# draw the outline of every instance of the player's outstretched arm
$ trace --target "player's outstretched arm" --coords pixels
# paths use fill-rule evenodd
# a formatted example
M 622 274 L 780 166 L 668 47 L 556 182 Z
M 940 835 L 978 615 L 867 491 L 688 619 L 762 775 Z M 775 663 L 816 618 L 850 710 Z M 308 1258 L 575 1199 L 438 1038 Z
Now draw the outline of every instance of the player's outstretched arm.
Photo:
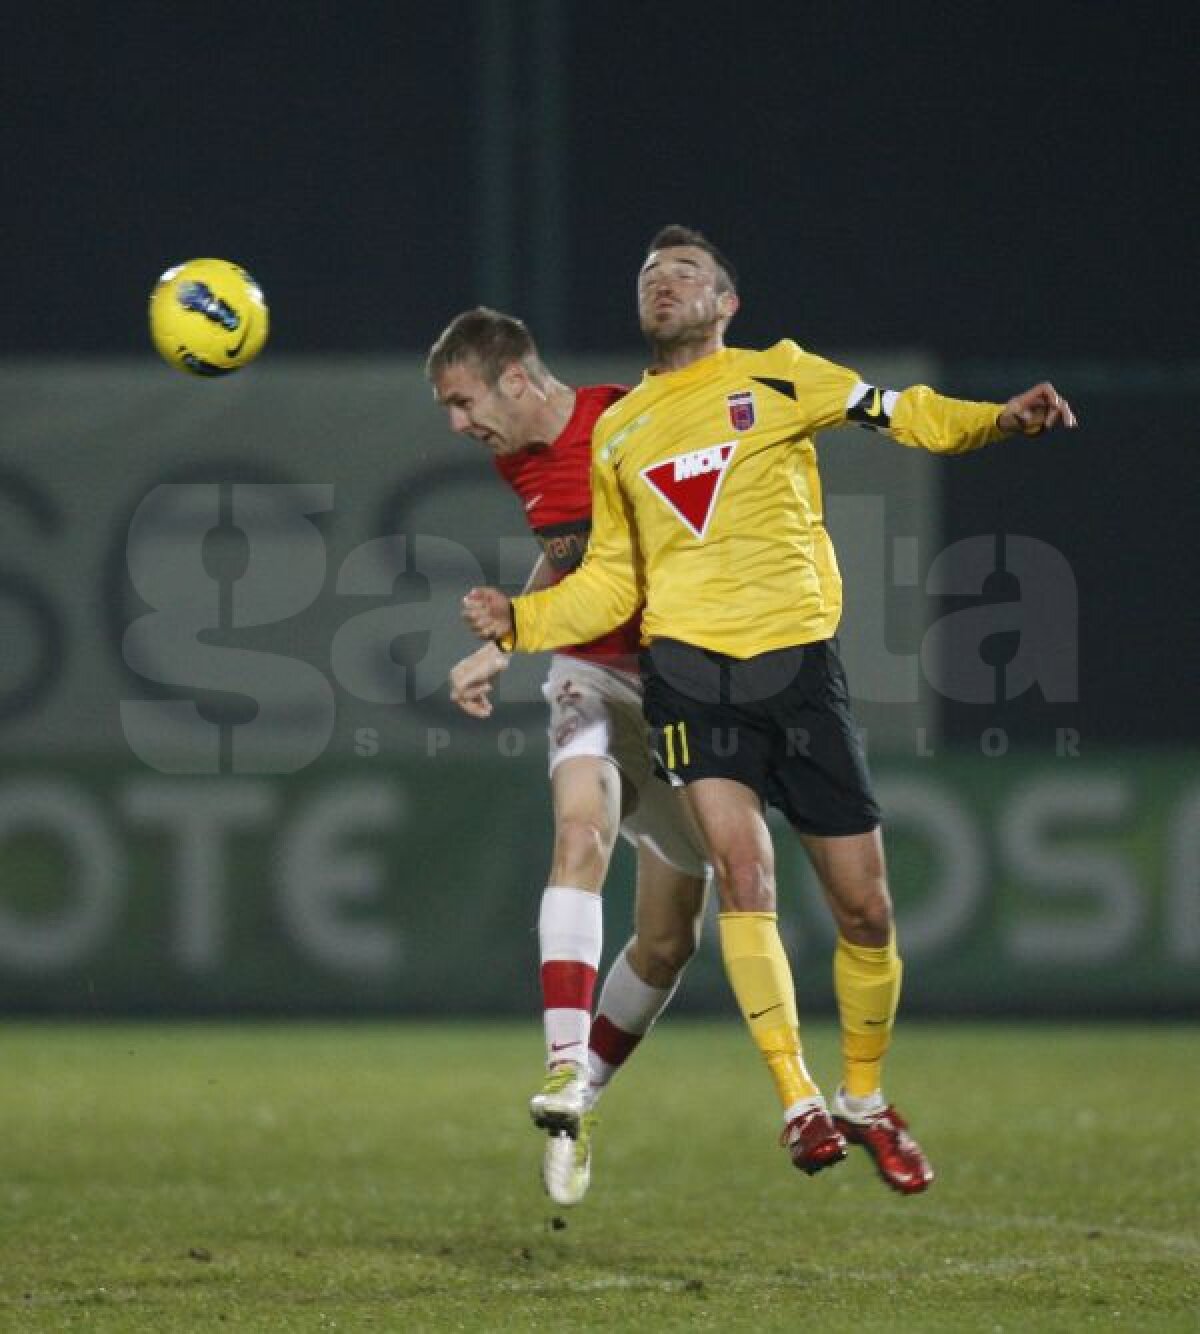
M 492 716 L 493 708 L 491 696 L 493 679 L 509 667 L 510 659 L 494 642 L 488 642 L 457 663 L 450 671 L 450 695 L 452 702 L 470 716 L 482 719 Z
M 864 417 L 860 402 L 851 404 L 847 418 L 886 429 L 897 443 L 924 448 L 936 453 L 953 454 L 974 450 L 1016 434 L 1037 435 L 1058 427 L 1073 429 L 1077 424 L 1072 408 L 1050 383 L 1044 382 L 1011 398 L 1007 403 L 973 402 L 944 396 L 924 385 L 914 385 L 894 395 L 867 390 L 879 398 L 881 420 L 872 422 L 870 408 Z
M 1014 434 L 1037 435 L 1056 428 L 1074 429 L 1078 423 L 1072 408 L 1050 382 L 1042 382 L 1000 404 L 993 402 L 972 402 L 943 395 L 924 385 L 912 385 L 896 393 L 864 382 L 856 372 L 790 346 L 792 374 L 808 412 L 806 423 L 809 432 L 850 422 L 888 433 L 899 443 L 947 454 L 974 450 Z
M 1074 429 L 1079 425 L 1070 405 L 1049 382 L 1043 382 L 1009 399 L 997 419 L 998 428 L 1008 434 L 1022 433 L 1029 436 L 1035 436 L 1058 427 Z

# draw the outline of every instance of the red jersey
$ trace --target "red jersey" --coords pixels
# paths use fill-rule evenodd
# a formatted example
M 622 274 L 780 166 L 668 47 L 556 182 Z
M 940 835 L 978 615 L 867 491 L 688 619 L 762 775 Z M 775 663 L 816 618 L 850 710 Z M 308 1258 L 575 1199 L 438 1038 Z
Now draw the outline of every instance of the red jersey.
M 573 414 L 559 436 L 547 446 L 531 447 L 510 455 L 493 458 L 497 470 L 523 503 L 529 527 L 537 539 L 557 583 L 582 562 L 591 529 L 591 494 L 590 483 L 592 427 L 599 416 L 628 390 L 615 384 L 577 388 Z M 558 650 L 599 664 L 635 673 L 640 645 L 640 610 L 629 622 L 589 643 Z

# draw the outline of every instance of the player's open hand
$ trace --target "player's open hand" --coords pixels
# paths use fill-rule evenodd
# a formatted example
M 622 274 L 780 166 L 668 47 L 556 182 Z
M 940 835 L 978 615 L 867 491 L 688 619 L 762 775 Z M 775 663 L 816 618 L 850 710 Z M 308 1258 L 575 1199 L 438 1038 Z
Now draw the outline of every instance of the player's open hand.
M 511 603 L 508 597 L 499 590 L 492 587 L 478 587 L 469 591 L 462 600 L 462 613 L 465 623 L 479 638 L 496 640 L 512 633 L 514 628 Z
M 509 667 L 511 658 L 494 643 L 488 642 L 456 664 L 450 671 L 450 698 L 457 706 L 470 716 L 482 719 L 490 717 L 493 711 L 491 696 L 493 679 Z
M 997 418 L 997 425 L 1002 431 L 1035 436 L 1059 426 L 1073 430 L 1078 423 L 1069 403 L 1057 393 L 1053 385 L 1048 382 L 1044 382 L 1010 399 Z

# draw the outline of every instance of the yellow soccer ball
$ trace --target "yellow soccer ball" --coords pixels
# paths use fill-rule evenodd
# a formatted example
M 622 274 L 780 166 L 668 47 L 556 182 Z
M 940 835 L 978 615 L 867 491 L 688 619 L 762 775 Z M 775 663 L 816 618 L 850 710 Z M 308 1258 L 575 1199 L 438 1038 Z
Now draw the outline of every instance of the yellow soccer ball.
M 265 346 L 269 328 L 269 313 L 263 294 L 255 280 L 237 264 L 219 259 L 193 259 L 168 269 L 158 280 L 149 299 L 149 322 L 155 348 L 172 367 L 201 376 L 220 376 L 237 370 L 251 362 Z

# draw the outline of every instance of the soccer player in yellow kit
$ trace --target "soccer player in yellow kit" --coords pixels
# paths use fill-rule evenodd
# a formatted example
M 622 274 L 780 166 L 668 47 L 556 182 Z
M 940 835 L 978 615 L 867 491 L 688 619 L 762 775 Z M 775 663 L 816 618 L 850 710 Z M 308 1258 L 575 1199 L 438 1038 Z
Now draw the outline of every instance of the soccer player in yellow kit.
M 1070 406 L 1045 382 L 1001 404 L 955 401 L 920 385 L 897 392 L 865 384 L 858 374 L 805 351 L 788 339 L 762 351 L 726 347 L 723 335 L 739 304 L 732 268 L 699 232 L 672 225 L 653 238 L 638 278 L 639 317 L 653 360 L 641 383 L 598 420 L 593 436 L 593 526 L 586 561 L 555 588 L 512 600 L 495 589 L 474 589 L 464 598 L 464 617 L 475 632 L 508 648 L 536 651 L 588 639 L 622 622 L 643 599 L 644 709 L 668 767 L 683 783 L 718 876 L 722 958 L 740 1008 L 769 1069 L 784 1109 L 782 1141 L 796 1166 L 810 1175 L 843 1159 L 848 1141 L 865 1147 L 888 1186 L 911 1195 L 934 1180 L 928 1160 L 882 1092 L 882 1063 L 890 1041 L 902 981 L 878 815 L 834 637 L 841 614 L 841 581 L 824 517 L 813 434 L 852 421 L 941 454 L 969 451 L 1013 435 L 1076 425 Z M 842 1032 L 843 1077 L 831 1113 L 804 1064 L 792 976 L 777 930 L 773 850 L 763 811 L 767 803 L 778 806 L 796 829 L 826 894 L 838 931 L 833 974 Z

